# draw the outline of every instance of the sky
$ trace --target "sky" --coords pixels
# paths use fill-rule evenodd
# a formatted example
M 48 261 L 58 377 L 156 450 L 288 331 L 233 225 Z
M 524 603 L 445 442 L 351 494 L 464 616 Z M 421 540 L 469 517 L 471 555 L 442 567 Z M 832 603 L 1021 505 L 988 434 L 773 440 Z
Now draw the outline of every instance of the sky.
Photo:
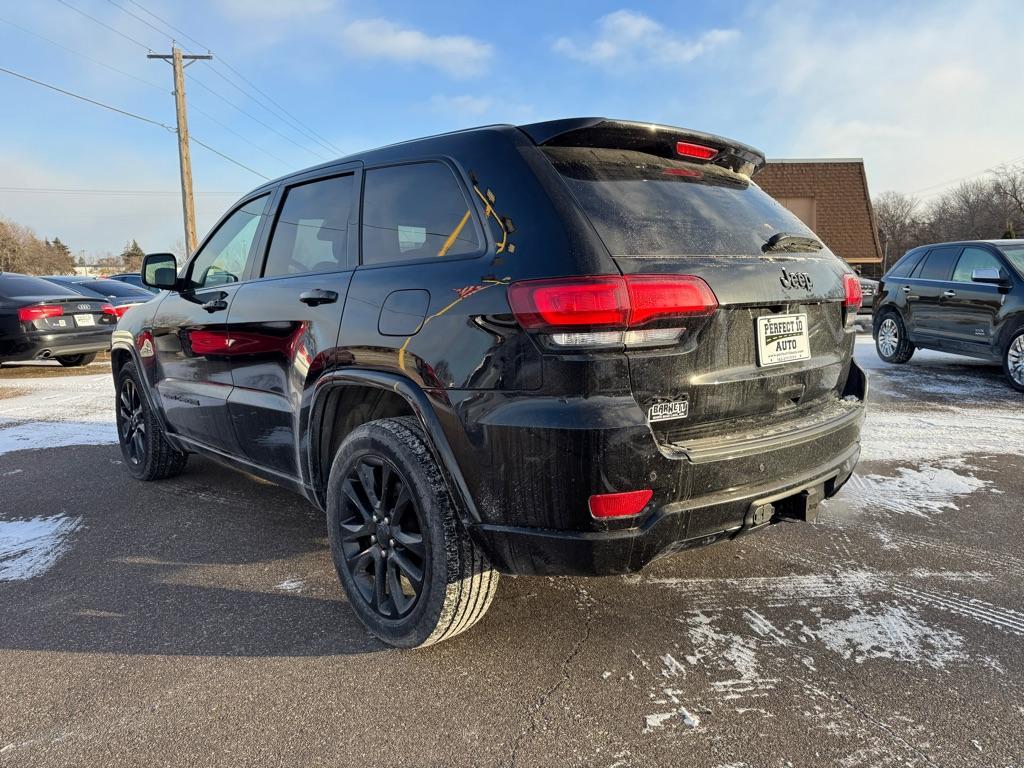
M 264 181 L 345 154 L 401 140 L 487 123 L 524 123 L 570 116 L 604 116 L 682 126 L 724 135 L 758 147 L 769 157 L 863 157 L 872 194 L 894 189 L 926 200 L 963 178 L 981 178 L 990 167 L 1024 159 L 1024 100 L 1021 95 L 1024 48 L 1019 41 L 1020 0 L 801 2 L 786 0 L 649 1 L 404 2 L 336 0 L 0 0 L 0 66 L 166 125 L 175 125 L 170 65 L 146 58 L 147 49 L 167 54 L 173 36 L 187 52 L 215 55 L 188 67 L 186 85 L 191 135 L 221 154 L 192 145 L 198 229 L 204 234 L 235 199 Z M 176 138 L 166 128 L 112 112 L 0 72 L 0 214 L 91 257 L 118 251 L 133 237 L 149 252 L 178 249 L 183 238 Z

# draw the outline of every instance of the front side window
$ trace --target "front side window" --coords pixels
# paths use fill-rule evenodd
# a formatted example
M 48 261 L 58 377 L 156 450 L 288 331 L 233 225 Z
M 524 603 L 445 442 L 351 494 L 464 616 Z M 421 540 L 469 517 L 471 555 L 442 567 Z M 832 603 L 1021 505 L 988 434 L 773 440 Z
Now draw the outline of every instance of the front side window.
M 473 254 L 482 248 L 470 205 L 452 171 L 441 163 L 427 162 L 369 170 L 365 174 L 362 221 L 362 260 L 365 265 Z
M 229 216 L 193 260 L 189 274 L 189 284 L 193 290 L 238 282 L 243 275 L 269 196 L 264 195 L 250 201 Z
M 915 275 L 916 278 L 945 281 L 949 280 L 957 257 L 960 251 L 960 247 L 941 247 L 930 250 Z
M 348 222 L 354 190 L 354 175 L 347 175 L 316 181 L 290 188 L 287 193 L 272 238 L 263 277 L 335 271 L 347 268 Z
M 1002 266 L 997 257 L 989 251 L 983 248 L 973 247 L 966 247 L 960 257 L 953 275 L 953 280 L 959 282 L 971 282 L 973 271 L 977 269 L 993 269 L 1002 270 Z

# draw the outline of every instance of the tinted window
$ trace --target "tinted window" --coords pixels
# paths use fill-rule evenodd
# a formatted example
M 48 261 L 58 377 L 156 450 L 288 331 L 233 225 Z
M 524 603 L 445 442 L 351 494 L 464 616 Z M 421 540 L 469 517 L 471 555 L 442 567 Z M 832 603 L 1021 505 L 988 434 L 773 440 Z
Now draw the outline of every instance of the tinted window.
M 78 282 L 76 286 L 86 289 L 101 296 L 108 297 L 129 297 L 150 296 L 149 292 L 117 280 L 106 279 L 93 280 Z
M 234 212 L 220 227 L 195 258 L 190 269 L 189 280 L 193 288 L 210 287 L 239 281 L 244 272 L 269 195 L 264 195 L 249 202 Z
M 911 253 L 904 256 L 889 272 L 886 277 L 890 278 L 897 277 L 908 277 L 920 261 L 924 253 L 922 250 L 921 252 Z
M 944 280 L 949 280 L 957 257 L 960 251 L 960 247 L 943 247 L 930 250 L 914 276 L 921 279 Z
M 973 271 L 977 269 L 994 269 L 1001 270 L 1002 266 L 998 258 L 987 249 L 976 247 L 966 247 L 958 261 L 953 276 L 953 281 L 964 282 L 971 282 Z
M 275 227 L 263 276 L 270 276 L 339 270 L 347 267 L 348 222 L 353 194 L 354 176 L 348 175 L 309 183 L 289 189 Z
M 1011 263 L 1020 274 L 1024 276 L 1024 246 L 1002 246 L 1003 253 L 1007 256 Z
M 372 264 L 478 253 L 481 247 L 470 206 L 455 176 L 447 166 L 439 163 L 418 163 L 366 171 L 365 177 L 362 222 L 362 247 L 363 263 Z
M 614 256 L 671 256 L 691 254 L 761 256 L 761 247 L 773 234 L 782 233 L 813 238 L 813 233 L 793 214 L 745 177 L 716 166 L 685 163 L 633 151 L 581 148 L 550 148 L 545 151 Z
M 7 298 L 27 297 L 68 296 L 77 293 L 62 286 L 41 278 L 19 275 L 5 274 L 0 276 L 0 296 Z

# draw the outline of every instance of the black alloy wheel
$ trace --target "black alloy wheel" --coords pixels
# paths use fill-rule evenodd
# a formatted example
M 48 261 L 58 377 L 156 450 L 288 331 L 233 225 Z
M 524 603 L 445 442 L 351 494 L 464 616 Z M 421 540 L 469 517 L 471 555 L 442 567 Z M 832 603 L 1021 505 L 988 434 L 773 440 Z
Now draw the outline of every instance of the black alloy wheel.
M 146 420 L 141 396 L 135 383 L 131 378 L 124 378 L 118 398 L 118 427 L 123 448 L 126 457 L 131 464 L 138 466 L 145 460 L 146 450 Z
M 423 590 L 425 573 L 429 562 L 420 509 L 402 472 L 387 458 L 365 453 L 351 468 L 342 484 L 343 498 L 339 517 L 340 539 L 346 566 L 360 596 L 376 613 L 389 619 L 405 617 L 415 606 Z

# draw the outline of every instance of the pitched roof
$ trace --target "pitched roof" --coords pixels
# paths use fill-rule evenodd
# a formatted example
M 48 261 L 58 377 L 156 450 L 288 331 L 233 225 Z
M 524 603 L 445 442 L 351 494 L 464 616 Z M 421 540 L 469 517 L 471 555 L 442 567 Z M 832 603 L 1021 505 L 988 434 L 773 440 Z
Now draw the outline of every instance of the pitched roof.
M 849 263 L 882 263 L 882 253 L 862 159 L 856 158 L 821 158 L 817 159 L 769 159 L 754 180 L 770 195 L 777 199 L 798 198 L 813 198 L 815 211 L 815 232 L 832 251 Z

